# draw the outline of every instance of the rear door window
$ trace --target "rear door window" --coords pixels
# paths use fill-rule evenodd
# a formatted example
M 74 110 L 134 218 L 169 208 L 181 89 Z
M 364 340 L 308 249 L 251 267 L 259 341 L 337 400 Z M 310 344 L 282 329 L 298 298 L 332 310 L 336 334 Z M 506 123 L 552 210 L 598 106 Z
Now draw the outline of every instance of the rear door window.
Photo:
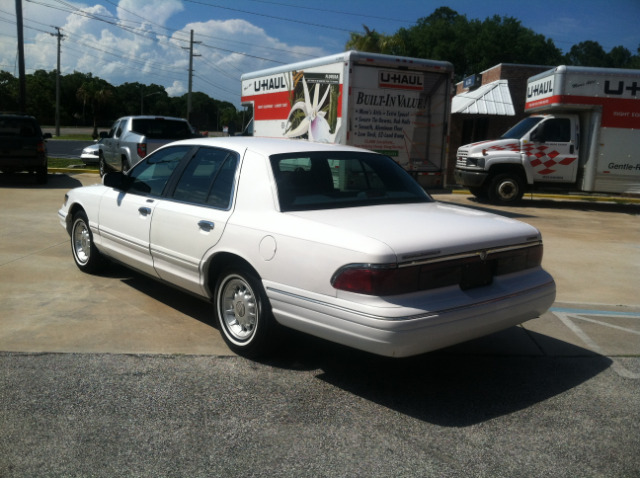
M 192 203 L 206 205 L 222 209 L 226 209 L 230 207 L 238 159 L 238 155 L 234 152 L 217 148 L 203 147 L 198 150 L 185 169 L 177 184 L 172 196 L 176 200 Z

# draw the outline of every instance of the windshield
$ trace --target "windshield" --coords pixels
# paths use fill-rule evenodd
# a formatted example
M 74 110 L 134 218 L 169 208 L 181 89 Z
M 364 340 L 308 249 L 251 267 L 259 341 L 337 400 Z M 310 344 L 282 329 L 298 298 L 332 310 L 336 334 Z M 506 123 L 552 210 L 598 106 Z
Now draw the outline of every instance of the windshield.
M 350 207 L 386 204 L 419 203 L 432 201 L 428 195 L 406 171 L 388 157 L 372 153 L 350 152 L 329 152 L 309 152 L 275 155 L 270 158 L 273 171 L 278 187 L 278 195 L 281 211 L 293 211 Z
M 535 127 L 544 117 L 529 117 L 522 120 L 511 128 L 501 136 L 501 139 L 518 139 L 522 138 L 525 134 Z

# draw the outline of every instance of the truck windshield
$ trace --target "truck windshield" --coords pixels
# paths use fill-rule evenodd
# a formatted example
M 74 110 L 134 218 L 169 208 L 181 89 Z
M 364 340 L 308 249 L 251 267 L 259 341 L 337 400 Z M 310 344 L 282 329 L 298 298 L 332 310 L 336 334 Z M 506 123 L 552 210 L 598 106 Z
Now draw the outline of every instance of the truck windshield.
M 281 211 L 296 211 L 392 204 L 419 203 L 433 201 L 430 197 L 406 171 L 388 157 L 371 153 L 347 152 L 303 152 L 302 153 L 271 155 L 271 164 L 278 187 L 278 194 Z
M 544 118 L 541 117 L 529 117 L 525 118 L 511 128 L 501 136 L 501 139 L 519 139 L 532 129 Z

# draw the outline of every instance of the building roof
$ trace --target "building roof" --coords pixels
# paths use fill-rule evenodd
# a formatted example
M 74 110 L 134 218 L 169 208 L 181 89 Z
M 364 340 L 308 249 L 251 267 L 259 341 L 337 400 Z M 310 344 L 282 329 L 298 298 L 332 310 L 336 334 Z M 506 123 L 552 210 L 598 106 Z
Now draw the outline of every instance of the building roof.
M 508 80 L 498 80 L 481 86 L 475 90 L 464 92 L 453 97 L 451 112 L 454 113 L 469 114 L 492 115 L 515 116 L 515 111 L 511 97 L 508 84 Z

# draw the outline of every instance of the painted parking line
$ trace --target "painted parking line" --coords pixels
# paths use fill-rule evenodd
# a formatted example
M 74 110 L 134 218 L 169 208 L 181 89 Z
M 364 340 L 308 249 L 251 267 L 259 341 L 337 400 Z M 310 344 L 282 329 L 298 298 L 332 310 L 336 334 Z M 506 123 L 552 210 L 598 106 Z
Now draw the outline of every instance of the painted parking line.
M 557 317 L 589 347 L 593 351 L 601 355 L 607 355 L 604 351 L 598 344 L 596 340 L 585 332 L 579 324 L 583 322 L 593 323 L 605 327 L 620 331 L 625 334 L 640 335 L 640 330 L 630 328 L 621 326 L 597 319 L 598 317 L 607 318 L 615 318 L 636 319 L 640 321 L 640 313 L 577 309 L 561 308 L 551 308 L 550 311 Z M 609 357 L 612 361 L 612 369 L 622 377 L 636 380 L 640 379 L 640 373 L 633 372 L 624 367 L 621 362 L 614 357 Z

